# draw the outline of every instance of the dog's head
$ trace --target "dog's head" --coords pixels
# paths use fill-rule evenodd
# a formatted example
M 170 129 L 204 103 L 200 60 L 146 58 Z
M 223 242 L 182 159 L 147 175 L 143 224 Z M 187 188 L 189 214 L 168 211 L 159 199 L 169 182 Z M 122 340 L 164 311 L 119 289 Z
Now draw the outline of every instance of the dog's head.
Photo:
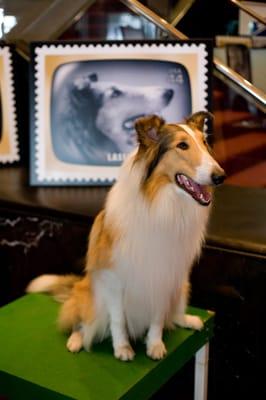
M 149 196 L 154 197 L 160 187 L 166 184 L 172 184 L 182 193 L 188 195 L 201 205 L 208 206 L 211 201 L 211 193 L 210 186 L 219 184 L 223 182 L 225 178 L 225 172 L 213 158 L 203 130 L 204 121 L 212 115 L 206 112 L 198 112 L 189 117 L 184 124 L 166 124 L 164 120 L 155 115 L 142 118 L 137 121 L 135 125 L 139 142 L 139 149 L 135 160 L 144 160 L 145 164 L 145 175 L 143 179 L 143 189 Z

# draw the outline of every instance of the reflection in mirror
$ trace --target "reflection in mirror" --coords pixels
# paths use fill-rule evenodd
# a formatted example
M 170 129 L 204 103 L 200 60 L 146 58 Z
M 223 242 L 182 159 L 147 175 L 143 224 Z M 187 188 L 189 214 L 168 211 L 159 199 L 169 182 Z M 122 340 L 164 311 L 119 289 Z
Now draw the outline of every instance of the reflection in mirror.
M 240 95 L 229 88 L 216 78 L 214 81 L 213 100 L 214 112 L 215 117 L 213 138 L 214 144 L 214 152 L 217 159 L 226 171 L 228 177 L 225 183 L 239 186 L 254 187 L 266 187 L 266 162 L 265 158 L 266 150 L 266 138 L 265 134 L 266 124 L 266 119 L 265 114 L 257 109 Z
M 121 2 L 112 0 L 110 1 L 104 0 L 99 2 L 95 2 L 82 14 L 80 18 L 71 25 L 58 39 L 62 40 L 121 40 L 134 39 L 138 40 L 145 39 L 155 39 L 160 37 L 160 29 L 156 27 L 156 25 L 149 21 L 144 17 L 136 14 Z

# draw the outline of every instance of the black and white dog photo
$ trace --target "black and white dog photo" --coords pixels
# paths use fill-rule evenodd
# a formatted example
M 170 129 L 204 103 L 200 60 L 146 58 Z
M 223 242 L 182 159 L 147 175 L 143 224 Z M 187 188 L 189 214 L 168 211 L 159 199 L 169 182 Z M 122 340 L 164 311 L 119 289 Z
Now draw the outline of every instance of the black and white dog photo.
M 135 134 L 134 123 L 137 118 L 150 114 L 160 115 L 164 118 L 170 115 L 174 120 L 182 108 L 186 108 L 183 112 L 189 114 L 190 110 L 189 99 L 185 102 L 183 93 L 188 93 L 187 86 L 183 89 L 167 79 L 169 69 L 168 65 L 160 65 L 160 74 L 158 78 L 154 72 L 146 72 L 141 75 L 142 71 L 131 64 L 116 65 L 110 68 L 110 65 L 102 65 L 97 70 L 95 66 L 88 67 L 80 62 L 67 65 L 55 74 L 54 85 L 52 92 L 51 115 L 52 140 L 54 153 L 63 162 L 85 165 L 119 165 L 127 153 L 134 149 L 137 143 Z M 149 69 L 153 71 L 157 67 L 149 64 Z

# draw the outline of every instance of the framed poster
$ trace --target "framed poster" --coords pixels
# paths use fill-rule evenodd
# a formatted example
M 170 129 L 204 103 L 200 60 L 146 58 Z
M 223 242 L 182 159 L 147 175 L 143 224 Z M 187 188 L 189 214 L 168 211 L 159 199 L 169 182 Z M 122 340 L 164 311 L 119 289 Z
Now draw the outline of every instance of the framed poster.
M 158 114 L 168 122 L 181 121 L 193 112 L 208 109 L 209 96 L 208 92 L 209 78 L 210 48 L 208 43 L 194 41 L 182 42 L 171 41 L 167 42 L 112 42 L 83 44 L 59 42 L 51 43 L 36 43 L 32 45 L 31 108 L 32 117 L 31 136 L 31 185 L 104 185 L 113 183 L 117 176 L 119 166 L 127 154 L 137 147 L 134 123 L 137 118 L 149 114 Z
M 17 131 L 16 109 L 14 77 L 13 72 L 13 65 L 12 48 L 10 45 L 0 44 L 0 164 L 7 164 L 19 161 L 19 151 Z

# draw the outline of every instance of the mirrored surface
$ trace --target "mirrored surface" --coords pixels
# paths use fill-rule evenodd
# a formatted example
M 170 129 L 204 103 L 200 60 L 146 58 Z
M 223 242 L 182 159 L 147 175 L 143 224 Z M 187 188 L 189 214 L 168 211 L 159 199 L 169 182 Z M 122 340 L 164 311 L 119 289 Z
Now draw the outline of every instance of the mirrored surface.
M 215 157 L 221 163 L 227 174 L 226 184 L 248 187 L 266 187 L 266 138 L 265 134 L 266 126 L 266 116 L 249 102 L 240 95 L 225 85 L 217 79 L 214 80 L 213 103 L 215 120 L 213 135 Z

